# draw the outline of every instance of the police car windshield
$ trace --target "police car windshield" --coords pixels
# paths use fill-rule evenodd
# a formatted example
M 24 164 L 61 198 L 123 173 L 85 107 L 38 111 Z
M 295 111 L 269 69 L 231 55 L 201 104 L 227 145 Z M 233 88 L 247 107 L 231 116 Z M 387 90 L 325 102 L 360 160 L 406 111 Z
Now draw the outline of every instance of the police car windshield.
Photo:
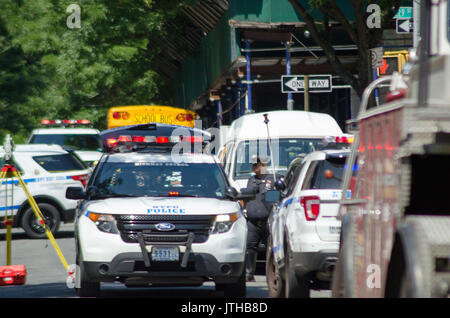
M 272 139 L 272 147 L 276 173 L 284 175 L 287 171 L 287 169 L 292 160 L 301 154 L 306 154 L 322 148 L 323 140 L 316 138 L 282 138 L 280 139 Z M 253 155 L 261 155 L 270 158 L 269 142 L 263 138 L 259 140 L 244 141 L 239 143 L 236 153 L 236 164 L 234 170 L 234 177 L 237 179 L 250 177 L 252 173 L 252 164 L 251 160 Z M 268 169 L 271 173 L 271 163 L 269 160 Z
M 102 148 L 100 136 L 95 134 L 38 134 L 33 136 L 30 142 L 32 144 L 56 144 L 75 150 L 79 150 L 96 151 Z
M 95 198 L 119 196 L 158 196 L 162 197 L 173 196 L 224 198 L 227 185 L 225 179 L 217 165 L 213 164 L 199 163 L 148 162 L 121 163 L 117 162 L 106 162 L 102 167 L 98 175 L 92 185 L 97 188 Z

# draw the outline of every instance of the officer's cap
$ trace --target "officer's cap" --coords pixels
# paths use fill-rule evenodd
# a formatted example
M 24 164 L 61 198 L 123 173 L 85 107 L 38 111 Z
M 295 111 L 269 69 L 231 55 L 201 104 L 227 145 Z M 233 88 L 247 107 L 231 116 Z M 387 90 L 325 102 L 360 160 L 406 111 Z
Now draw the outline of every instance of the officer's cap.
M 251 162 L 252 164 L 256 164 L 260 163 L 267 164 L 269 162 L 269 158 L 267 156 L 259 155 L 259 156 L 255 154 L 251 156 Z

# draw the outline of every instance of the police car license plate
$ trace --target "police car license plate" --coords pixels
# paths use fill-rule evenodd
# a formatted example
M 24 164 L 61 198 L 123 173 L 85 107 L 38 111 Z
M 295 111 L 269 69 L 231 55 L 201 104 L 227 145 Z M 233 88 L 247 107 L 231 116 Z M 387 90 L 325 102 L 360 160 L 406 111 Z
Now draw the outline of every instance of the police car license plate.
M 153 247 L 151 251 L 151 255 L 152 261 L 179 261 L 179 248 L 177 247 Z

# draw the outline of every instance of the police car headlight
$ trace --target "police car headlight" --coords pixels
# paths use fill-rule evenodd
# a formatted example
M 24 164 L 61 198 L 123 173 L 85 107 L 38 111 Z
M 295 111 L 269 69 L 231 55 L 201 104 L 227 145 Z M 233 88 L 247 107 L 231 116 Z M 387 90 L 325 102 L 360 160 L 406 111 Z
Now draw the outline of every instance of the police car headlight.
M 236 213 L 217 215 L 213 226 L 212 229 L 211 233 L 224 233 L 230 230 L 233 224 L 239 217 L 239 212 L 234 212 Z
M 89 212 L 88 216 L 96 225 L 99 230 L 106 233 L 118 234 L 119 233 L 114 216 L 107 214 L 102 214 Z

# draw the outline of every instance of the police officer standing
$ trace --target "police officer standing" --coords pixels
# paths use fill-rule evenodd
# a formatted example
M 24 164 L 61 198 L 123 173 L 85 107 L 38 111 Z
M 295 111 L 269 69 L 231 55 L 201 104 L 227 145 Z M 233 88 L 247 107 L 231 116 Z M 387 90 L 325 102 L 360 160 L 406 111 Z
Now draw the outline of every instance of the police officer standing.
M 245 205 L 247 218 L 248 235 L 247 240 L 246 271 L 246 281 L 250 282 L 255 281 L 254 277 L 257 257 L 257 250 L 260 242 L 266 244 L 268 233 L 267 220 L 273 205 L 264 201 L 265 192 L 274 188 L 274 184 L 273 175 L 267 173 L 267 166 L 268 158 L 261 156 L 254 156 L 252 162 L 253 162 L 252 169 L 255 174 L 248 179 L 247 188 L 240 189 L 242 193 L 251 193 L 255 194 L 255 198 L 246 201 Z

